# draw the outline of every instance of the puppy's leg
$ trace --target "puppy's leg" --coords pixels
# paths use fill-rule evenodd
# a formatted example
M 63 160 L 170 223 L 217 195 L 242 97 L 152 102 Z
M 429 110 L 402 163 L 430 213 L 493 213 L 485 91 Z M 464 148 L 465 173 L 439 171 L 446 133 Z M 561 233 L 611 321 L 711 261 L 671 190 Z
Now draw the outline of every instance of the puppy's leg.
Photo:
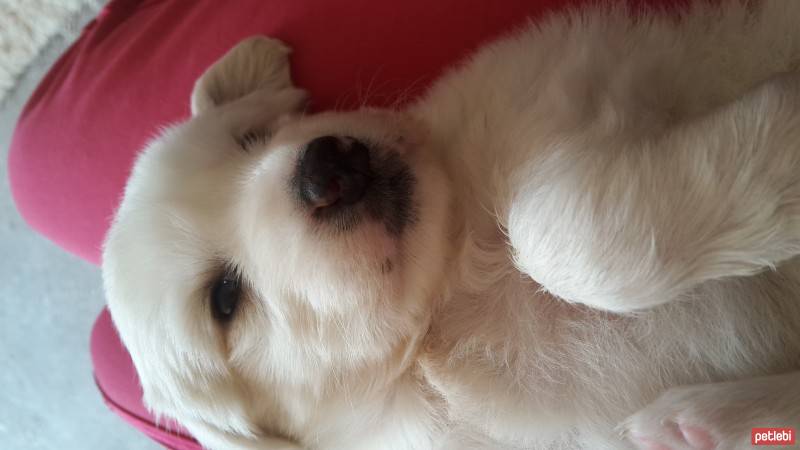
M 651 404 L 627 419 L 620 425 L 620 429 L 630 440 L 644 448 L 669 448 L 673 450 L 751 449 L 751 429 L 758 427 L 780 428 L 793 427 L 795 434 L 800 427 L 800 372 L 786 374 L 740 381 L 674 388 L 669 390 Z
M 790 74 L 771 79 L 735 101 L 697 118 L 675 125 L 656 136 L 632 139 L 591 135 L 554 146 L 518 177 L 508 216 L 508 230 L 518 266 L 551 293 L 569 301 L 618 312 L 632 311 L 671 301 L 699 283 L 716 278 L 754 274 L 800 253 L 800 75 Z

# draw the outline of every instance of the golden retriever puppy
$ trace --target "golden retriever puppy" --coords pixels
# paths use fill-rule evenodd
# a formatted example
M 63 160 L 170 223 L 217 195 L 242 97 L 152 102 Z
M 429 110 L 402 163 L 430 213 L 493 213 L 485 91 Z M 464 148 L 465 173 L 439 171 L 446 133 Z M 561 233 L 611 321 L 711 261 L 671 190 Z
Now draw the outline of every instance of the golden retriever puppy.
M 760 3 L 725 1 L 691 7 L 678 18 L 600 6 L 557 14 L 488 45 L 433 85 L 425 96 L 405 109 L 302 114 L 306 94 L 292 85 L 285 44 L 257 36 L 236 46 L 199 79 L 192 95 L 192 118 L 163 132 L 139 156 L 105 245 L 103 272 L 110 311 L 139 373 L 147 405 L 157 413 L 178 419 L 209 449 L 427 450 L 432 449 L 750 449 L 751 428 L 800 426 L 800 226 L 800 2 L 779 0 Z

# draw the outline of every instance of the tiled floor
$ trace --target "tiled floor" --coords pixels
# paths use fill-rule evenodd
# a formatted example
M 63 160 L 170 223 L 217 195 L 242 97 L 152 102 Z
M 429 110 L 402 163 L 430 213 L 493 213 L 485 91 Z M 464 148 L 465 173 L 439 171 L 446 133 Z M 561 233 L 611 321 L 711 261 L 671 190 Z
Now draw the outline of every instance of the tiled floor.
M 132 450 L 157 449 L 156 445 L 128 426 L 105 408 L 93 383 L 88 344 L 89 334 L 93 321 L 103 304 L 99 269 L 66 253 L 28 229 L 14 208 L 8 188 L 7 151 L 13 126 L 25 100 L 49 66 L 68 44 L 64 39 L 52 44 L 46 53 L 27 74 L 21 85 L 0 108 L 0 248 L 0 450 Z

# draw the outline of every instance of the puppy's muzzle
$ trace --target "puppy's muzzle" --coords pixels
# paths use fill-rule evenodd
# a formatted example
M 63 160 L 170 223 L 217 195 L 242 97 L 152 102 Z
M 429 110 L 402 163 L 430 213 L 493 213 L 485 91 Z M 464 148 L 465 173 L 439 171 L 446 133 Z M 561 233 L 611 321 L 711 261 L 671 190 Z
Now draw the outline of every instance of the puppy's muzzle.
M 324 136 L 312 140 L 306 147 L 299 160 L 294 178 L 295 190 L 302 203 L 312 208 L 342 207 L 354 204 L 363 198 L 371 182 L 370 159 L 369 150 L 365 144 L 353 138 L 342 138 L 331 136 Z

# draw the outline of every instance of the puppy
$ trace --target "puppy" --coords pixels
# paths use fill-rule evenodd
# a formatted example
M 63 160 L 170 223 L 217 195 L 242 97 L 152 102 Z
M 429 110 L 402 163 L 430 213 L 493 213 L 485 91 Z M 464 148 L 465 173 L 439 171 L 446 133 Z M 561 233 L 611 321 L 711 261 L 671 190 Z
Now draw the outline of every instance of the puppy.
M 487 46 L 433 85 L 423 98 L 405 109 L 303 115 L 305 96 L 290 80 L 286 45 L 260 36 L 237 45 L 198 80 L 191 97 L 192 118 L 163 132 L 139 156 L 105 244 L 103 273 L 109 308 L 141 378 L 146 404 L 156 413 L 178 419 L 209 449 L 727 449 L 750 448 L 751 427 L 800 427 L 800 205 L 800 3 L 777 0 L 757 3 L 732 1 L 696 5 L 675 16 L 635 14 L 620 7 L 595 7 L 554 15 Z

